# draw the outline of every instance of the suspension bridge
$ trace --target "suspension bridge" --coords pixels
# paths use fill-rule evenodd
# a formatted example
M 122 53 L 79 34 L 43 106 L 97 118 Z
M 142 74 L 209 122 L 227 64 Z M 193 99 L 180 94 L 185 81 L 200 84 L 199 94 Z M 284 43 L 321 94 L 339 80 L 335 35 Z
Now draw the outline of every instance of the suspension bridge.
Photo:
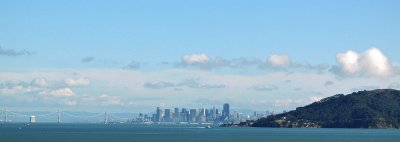
M 36 123 L 36 122 L 43 123 L 41 122 L 48 123 L 72 123 L 76 122 L 81 123 L 101 123 L 105 124 L 112 123 L 127 123 L 131 122 L 131 118 L 125 115 L 121 117 L 121 114 L 104 112 L 98 113 L 91 113 L 87 112 L 83 113 L 81 112 L 59 111 L 61 110 L 54 111 L 32 112 L 28 112 L 14 111 L 6 108 L 0 112 L 0 116 L 4 116 L 0 120 L 1 123 L 21 123 L 25 122 Z M 34 117 L 34 120 L 31 119 Z

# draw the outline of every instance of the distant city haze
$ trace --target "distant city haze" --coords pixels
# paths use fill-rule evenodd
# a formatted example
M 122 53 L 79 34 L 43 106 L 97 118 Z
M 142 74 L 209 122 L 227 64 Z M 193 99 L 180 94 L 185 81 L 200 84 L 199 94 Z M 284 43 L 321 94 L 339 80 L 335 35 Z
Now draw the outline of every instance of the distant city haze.
M 30 124 L 37 123 L 84 123 L 111 124 L 115 123 L 120 124 L 120 123 L 133 124 L 212 124 L 233 123 L 237 123 L 252 120 L 256 120 L 260 118 L 275 114 L 275 112 L 267 110 L 262 112 L 241 112 L 236 110 L 231 112 L 229 103 L 224 103 L 221 110 L 214 106 L 211 108 L 197 108 L 199 109 L 191 108 L 173 108 L 175 109 L 166 108 L 163 110 L 158 106 L 154 112 L 146 113 L 140 112 L 126 113 L 104 112 L 100 113 L 92 112 L 79 112 L 63 111 L 57 110 L 56 112 L 42 111 L 35 111 L 25 112 L 13 111 L 6 108 L 2 113 L 3 117 L 0 120 L 1 123 L 26 123 Z

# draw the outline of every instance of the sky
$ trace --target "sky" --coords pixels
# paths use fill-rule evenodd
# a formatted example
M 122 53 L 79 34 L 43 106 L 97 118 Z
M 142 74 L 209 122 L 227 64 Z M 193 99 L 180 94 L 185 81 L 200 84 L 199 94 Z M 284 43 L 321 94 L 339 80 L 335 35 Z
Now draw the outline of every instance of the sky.
M 59 109 L 72 111 L 153 112 L 157 106 L 164 108 L 210 108 L 214 106 L 221 108 L 223 103 L 230 103 L 232 110 L 279 111 L 294 109 L 336 94 L 347 94 L 355 91 L 391 88 L 400 90 L 400 18 L 398 18 L 400 2 L 395 0 L 374 1 L 370 0 L 332 0 L 322 1 L 318 0 L 246 1 L 226 0 L 217 1 L 213 0 L 191 1 L 178 0 L 164 1 L 135 0 L 91 1 L 65 0 L 54 1 L 50 0 L 2 0 L 0 6 L 0 106 L 19 111 L 36 111 L 40 110 L 53 111 Z

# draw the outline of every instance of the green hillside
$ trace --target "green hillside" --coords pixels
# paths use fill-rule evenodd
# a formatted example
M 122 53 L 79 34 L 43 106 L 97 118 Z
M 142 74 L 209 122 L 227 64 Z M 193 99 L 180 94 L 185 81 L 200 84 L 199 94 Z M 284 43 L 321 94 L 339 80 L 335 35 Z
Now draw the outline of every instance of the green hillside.
M 400 128 L 400 91 L 391 89 L 379 89 L 381 90 L 361 91 L 346 95 L 340 94 L 325 98 L 319 101 L 303 107 L 300 107 L 295 110 L 285 113 L 271 116 L 257 120 L 252 126 L 255 127 L 290 127 L 288 128 L 304 127 L 339 128 Z

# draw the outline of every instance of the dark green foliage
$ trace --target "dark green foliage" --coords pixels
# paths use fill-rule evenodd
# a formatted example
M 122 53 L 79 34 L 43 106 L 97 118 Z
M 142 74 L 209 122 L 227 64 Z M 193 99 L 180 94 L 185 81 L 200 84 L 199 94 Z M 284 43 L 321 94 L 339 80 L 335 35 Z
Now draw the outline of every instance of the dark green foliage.
M 322 100 L 286 113 L 271 116 L 257 120 L 252 126 L 257 127 L 312 127 L 335 128 L 400 128 L 400 91 L 391 89 L 378 89 L 380 90 L 366 91 L 361 91 L 346 95 L 339 94 L 323 99 Z

